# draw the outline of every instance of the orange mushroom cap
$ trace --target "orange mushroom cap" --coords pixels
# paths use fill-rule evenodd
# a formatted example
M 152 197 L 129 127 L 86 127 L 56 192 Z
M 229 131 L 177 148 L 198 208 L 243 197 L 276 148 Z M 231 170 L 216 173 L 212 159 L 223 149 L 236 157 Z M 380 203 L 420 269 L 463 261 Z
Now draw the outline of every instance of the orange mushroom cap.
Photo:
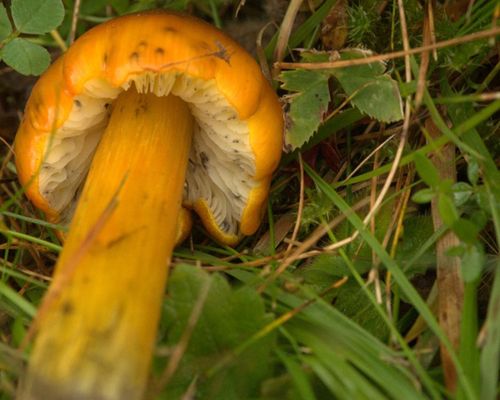
M 241 236 L 254 233 L 260 223 L 272 175 L 280 159 L 282 144 L 283 116 L 277 96 L 263 76 L 257 64 L 246 51 L 216 28 L 190 16 L 158 11 L 124 16 L 109 21 L 92 29 L 83 35 L 47 70 L 34 87 L 15 141 L 16 160 L 19 176 L 28 196 L 51 220 L 68 223 L 95 149 L 109 117 L 108 105 L 123 91 L 134 85 L 140 93 L 152 92 L 159 96 L 173 93 L 188 103 L 196 122 L 185 187 L 183 204 L 199 213 L 206 228 L 218 241 L 234 245 Z

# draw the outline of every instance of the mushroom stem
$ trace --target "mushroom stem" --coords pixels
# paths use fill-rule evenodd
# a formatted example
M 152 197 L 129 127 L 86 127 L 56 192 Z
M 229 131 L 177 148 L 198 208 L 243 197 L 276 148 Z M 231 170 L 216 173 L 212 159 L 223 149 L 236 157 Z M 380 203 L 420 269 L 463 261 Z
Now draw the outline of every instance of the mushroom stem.
M 133 88 L 121 94 L 114 104 L 110 121 L 96 152 L 65 244 L 56 267 L 55 277 L 39 316 L 38 330 L 25 379 L 19 399 L 64 399 L 123 400 L 140 399 L 144 394 L 155 340 L 170 259 L 176 236 L 176 224 L 181 205 L 185 174 L 192 137 L 193 119 L 186 104 L 176 96 L 158 97 L 152 94 L 139 94 Z

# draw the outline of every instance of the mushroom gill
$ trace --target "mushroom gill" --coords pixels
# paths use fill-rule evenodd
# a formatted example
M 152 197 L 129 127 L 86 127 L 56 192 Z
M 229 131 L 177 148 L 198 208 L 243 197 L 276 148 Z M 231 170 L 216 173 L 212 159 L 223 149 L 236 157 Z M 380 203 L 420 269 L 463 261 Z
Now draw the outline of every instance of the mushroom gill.
M 70 114 L 62 126 L 56 130 L 47 143 L 39 177 L 39 191 L 46 200 L 60 215 L 60 223 L 69 224 L 95 150 L 108 123 L 111 104 L 123 90 L 128 90 L 133 84 L 139 93 L 152 93 L 158 96 L 176 95 L 186 102 L 195 121 L 193 140 L 190 152 L 183 197 L 183 204 L 191 208 L 197 200 L 204 200 L 219 228 L 227 235 L 238 235 L 239 222 L 252 189 L 255 185 L 253 178 L 255 174 L 255 160 L 249 141 L 249 128 L 247 123 L 239 119 L 237 112 L 218 90 L 216 83 L 170 71 L 165 73 L 145 72 L 132 77 L 121 87 L 115 88 L 105 81 L 96 79 L 87 82 L 82 93 L 75 96 Z

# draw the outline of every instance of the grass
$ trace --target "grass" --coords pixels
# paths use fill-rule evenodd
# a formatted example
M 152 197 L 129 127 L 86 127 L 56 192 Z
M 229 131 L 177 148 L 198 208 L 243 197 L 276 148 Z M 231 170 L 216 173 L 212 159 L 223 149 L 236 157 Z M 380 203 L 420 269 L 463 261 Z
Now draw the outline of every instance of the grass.
M 304 146 L 284 154 L 271 191 L 267 216 L 257 234 L 244 240 L 234 249 L 211 242 L 196 224 L 191 239 L 176 250 L 159 332 L 150 393 L 152 398 L 283 399 L 495 399 L 499 395 L 500 325 L 500 263 L 498 255 L 500 232 L 499 112 L 498 45 L 492 36 L 409 55 L 389 59 L 386 71 L 403 94 L 403 119 L 389 123 L 368 117 L 355 106 L 363 92 L 349 94 L 337 83 L 335 75 L 329 76 L 328 121 L 320 114 L 306 116 L 319 126 L 317 132 L 305 132 L 309 137 Z M 26 200 L 16 179 L 11 147 L 15 125 L 1 133 L 0 150 L 0 400 L 12 399 L 30 349 L 21 345 L 49 283 L 51 270 L 62 246 L 55 233 L 58 226 L 45 222 L 42 215 Z M 344 47 L 366 39 L 381 54 L 436 43 L 494 28 L 499 8 L 491 1 L 462 2 L 470 9 L 424 8 L 418 1 L 396 2 L 356 1 L 352 9 L 344 2 L 326 0 L 312 10 L 303 5 L 297 15 L 285 19 L 294 22 L 286 41 L 276 33 L 265 42 L 265 61 L 273 67 L 273 54 L 282 54 L 288 66 L 304 61 L 294 47 L 308 47 L 322 52 L 319 24 L 328 16 L 334 4 L 337 13 L 370 15 L 361 26 L 349 27 Z M 229 23 L 238 1 L 172 1 L 170 5 L 196 13 L 224 28 Z M 57 32 L 64 40 L 110 15 L 109 10 L 91 2 L 77 15 L 78 26 L 71 25 L 72 9 L 66 9 L 66 20 Z M 0 92 L 5 99 L 0 112 L 23 113 L 18 89 L 1 84 L 17 74 L 4 67 L 0 72 Z M 240 10 L 240 17 L 249 20 L 257 13 L 257 27 L 288 12 L 250 2 Z M 36 38 L 57 53 L 53 34 Z M 125 3 L 111 13 L 125 13 L 139 6 Z M 451 276 L 459 278 L 460 285 L 446 285 Z M 456 308 L 437 299 L 455 299 Z M 276 86 L 281 97 L 292 94 Z M 280 76 L 279 64 L 274 64 L 274 76 Z M 448 323 L 443 323 L 443 312 L 448 312 Z

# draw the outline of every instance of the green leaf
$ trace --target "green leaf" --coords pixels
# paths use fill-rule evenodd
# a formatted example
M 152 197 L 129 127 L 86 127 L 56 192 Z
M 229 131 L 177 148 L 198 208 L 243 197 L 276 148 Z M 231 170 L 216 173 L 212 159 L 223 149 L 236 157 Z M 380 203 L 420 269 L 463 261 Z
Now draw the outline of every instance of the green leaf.
M 5 45 L 2 54 L 4 62 L 11 67 L 22 74 L 27 75 L 39 75 L 50 65 L 50 56 L 46 49 L 41 46 L 20 38 L 16 38 Z
M 5 6 L 1 3 L 0 4 L 0 41 L 4 40 L 12 31 L 10 20 L 9 20 Z
M 423 274 L 426 270 L 435 266 L 435 252 L 433 236 L 436 235 L 433 224 L 432 219 L 429 215 L 413 215 L 405 218 L 403 232 L 398 244 L 396 256 L 396 261 L 398 261 L 403 268 L 408 278 L 416 274 Z
M 11 329 L 11 333 L 12 341 L 15 346 L 20 346 L 22 343 L 27 331 L 26 327 L 27 323 L 26 319 L 23 317 L 19 316 L 14 319 L 14 322 Z
M 458 212 L 455 206 L 451 197 L 441 192 L 438 196 L 438 206 L 439 214 L 445 224 L 450 227 L 458 220 L 459 216 Z
M 326 112 L 330 98 L 328 83 L 329 75 L 322 72 L 306 70 L 285 71 L 279 76 L 283 83 L 282 88 L 296 93 L 291 95 L 286 98 L 290 106 L 289 112 L 287 113 L 286 130 L 286 137 L 287 143 L 294 149 L 299 147 L 306 143 L 317 130 Z
M 454 184 L 453 183 L 452 189 L 454 201 L 456 206 L 459 207 L 463 206 L 471 197 L 473 193 L 473 188 L 468 184 L 464 182 L 458 182 Z
M 485 262 L 485 257 L 483 252 L 481 248 L 477 246 L 468 246 L 465 251 L 462 257 L 462 276 L 465 282 L 471 282 L 477 279 L 480 275 L 483 269 Z
M 467 243 L 472 244 L 477 242 L 480 230 L 472 221 L 467 220 L 463 218 L 460 218 L 455 221 L 451 227 L 460 240 Z
M 292 379 L 292 381 L 297 390 L 300 394 L 300 397 L 305 400 L 315 400 L 316 397 L 310 383 L 306 372 L 302 366 L 291 357 L 290 357 L 283 352 L 276 350 L 277 355 L 285 366 Z M 280 394 L 283 395 L 283 390 Z
M 433 163 L 423 154 L 417 151 L 414 155 L 414 160 L 416 169 L 419 175 L 423 180 L 426 184 L 432 188 L 436 188 L 440 185 L 441 181 L 437 170 Z
M 173 378 L 166 390 L 164 398 L 180 398 L 195 377 L 200 377 L 197 381 L 197 392 L 201 398 L 232 399 L 244 399 L 255 398 L 259 391 L 260 384 L 267 375 L 270 364 L 269 357 L 274 338 L 274 334 L 267 334 L 263 338 L 252 343 L 242 352 L 235 351 L 270 321 L 265 313 L 263 301 L 256 291 L 247 287 L 233 290 L 221 275 L 210 275 L 203 271 L 192 266 L 177 266 L 170 278 L 168 287 L 169 297 L 165 304 L 166 310 L 162 324 L 167 346 L 175 346 L 184 336 L 193 309 L 199 300 L 200 294 L 209 285 L 208 292 L 203 303 L 203 309 L 191 335 L 187 349 Z M 207 371 L 227 357 L 233 357 L 229 363 L 211 376 L 207 376 Z
M 471 158 L 467 160 L 467 175 L 469 180 L 473 185 L 477 184 L 480 174 L 480 169 L 479 164 L 476 159 L 472 158 Z
M 13 0 L 11 8 L 12 16 L 16 27 L 21 33 L 36 34 L 41 34 L 49 32 L 59 26 L 63 20 L 64 16 L 64 7 L 61 0 Z
M 384 74 L 386 70 L 385 63 L 381 61 L 378 61 L 367 64 L 364 64 L 348 67 L 348 71 L 358 76 L 373 77 Z M 351 60 L 363 58 L 373 55 L 373 51 L 356 48 L 352 49 L 342 50 L 340 55 L 342 60 Z
M 423 204 L 431 202 L 434 197 L 435 197 L 436 193 L 433 189 L 429 188 L 424 188 L 426 189 L 422 189 L 417 192 L 413 194 L 412 199 L 415 203 Z
M 111 0 L 111 5 L 119 14 L 123 14 L 127 12 L 130 6 L 130 4 L 129 0 Z
M 417 89 L 417 80 L 413 80 L 409 82 L 399 82 L 399 89 L 402 97 L 405 98 L 415 93 Z
M 371 117 L 384 122 L 393 122 L 403 119 L 402 100 L 397 82 L 392 79 L 389 75 L 385 74 L 385 65 L 380 62 L 338 69 L 330 70 L 336 78 L 348 96 L 351 97 L 351 103 L 363 112 Z M 351 50 L 342 53 L 341 58 L 345 60 L 361 58 L 367 55 L 367 51 L 355 50 Z
M 389 333 L 389 329 L 368 298 L 362 294 L 358 284 L 353 281 L 345 284 L 340 288 L 335 303 L 335 307 L 344 314 L 374 336 L 385 342 Z M 382 282 L 382 294 L 384 294 L 385 290 Z

